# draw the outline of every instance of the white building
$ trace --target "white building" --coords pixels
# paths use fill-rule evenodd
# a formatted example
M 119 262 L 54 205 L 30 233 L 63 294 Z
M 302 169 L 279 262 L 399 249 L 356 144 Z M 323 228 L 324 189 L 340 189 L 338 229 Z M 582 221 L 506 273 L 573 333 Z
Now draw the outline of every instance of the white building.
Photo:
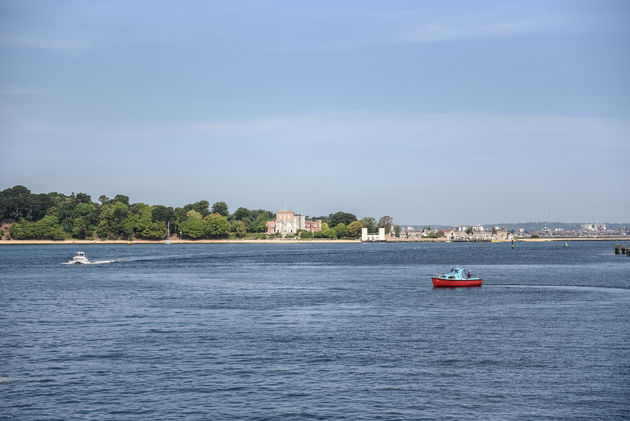
M 386 240 L 385 233 L 385 228 L 379 228 L 379 230 L 378 234 L 368 234 L 368 229 L 366 228 L 362 228 L 362 236 L 361 238 L 362 242 L 371 241 L 384 241 Z
M 589 231 L 602 231 L 606 230 L 606 225 L 604 224 L 582 224 L 581 227 L 582 230 Z

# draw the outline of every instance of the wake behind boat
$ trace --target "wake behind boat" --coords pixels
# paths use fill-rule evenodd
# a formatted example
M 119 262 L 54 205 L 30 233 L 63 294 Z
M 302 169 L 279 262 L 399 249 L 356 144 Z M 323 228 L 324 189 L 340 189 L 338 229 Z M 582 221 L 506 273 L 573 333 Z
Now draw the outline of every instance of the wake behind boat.
M 74 265 L 93 265 L 111 263 L 117 262 L 117 260 L 103 260 L 89 261 L 85 255 L 85 253 L 79 250 L 71 260 L 61 264 Z
M 432 280 L 434 287 L 465 287 L 482 286 L 482 279 L 477 277 L 472 277 L 470 269 L 467 273 L 464 268 L 453 267 L 449 273 L 432 277 Z

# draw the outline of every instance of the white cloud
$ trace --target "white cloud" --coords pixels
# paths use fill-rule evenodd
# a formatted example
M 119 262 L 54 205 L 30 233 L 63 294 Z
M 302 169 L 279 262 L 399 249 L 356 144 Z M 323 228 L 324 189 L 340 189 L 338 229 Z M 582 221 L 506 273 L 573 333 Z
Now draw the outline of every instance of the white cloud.
M 444 42 L 524 36 L 557 30 L 573 30 L 594 24 L 579 16 L 554 12 L 538 13 L 527 10 L 494 9 L 490 10 L 464 10 L 438 13 L 430 10 L 417 10 L 379 14 L 370 13 L 344 17 L 347 28 L 352 28 L 352 34 L 344 30 L 342 34 L 320 45 L 315 49 L 332 50 L 348 50 L 375 45 L 386 45 L 424 43 L 440 43 Z
M 89 51 L 91 47 L 87 42 L 80 40 L 76 40 L 41 37 L 14 37 L 12 38 L 3 38 L 3 43 L 22 48 L 30 48 L 47 50 L 69 52 Z
M 512 16 L 494 13 L 469 13 L 452 16 L 442 17 L 427 20 L 420 17 L 415 24 L 392 37 L 392 42 L 409 43 L 420 43 L 443 42 L 461 40 L 521 36 L 542 32 L 567 25 L 567 19 L 558 16 L 546 15 L 524 16 Z

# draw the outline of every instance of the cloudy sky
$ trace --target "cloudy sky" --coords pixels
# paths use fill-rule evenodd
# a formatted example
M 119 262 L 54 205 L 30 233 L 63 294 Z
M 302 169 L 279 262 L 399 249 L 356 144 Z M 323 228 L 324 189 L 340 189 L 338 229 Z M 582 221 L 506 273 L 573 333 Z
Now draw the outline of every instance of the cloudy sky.
M 273 210 L 286 207 L 311 216 L 345 210 L 362 217 L 391 215 L 398 224 L 460 224 L 539 221 L 629 222 L 630 218 L 630 4 L 625 1 L 317 1 L 182 1 L 1 1 L 0 12 L 0 190 L 22 183 L 35 192 L 85 192 L 93 196 L 127 194 L 133 202 L 179 206 L 199 200 L 226 201 L 232 211 L 240 206 Z

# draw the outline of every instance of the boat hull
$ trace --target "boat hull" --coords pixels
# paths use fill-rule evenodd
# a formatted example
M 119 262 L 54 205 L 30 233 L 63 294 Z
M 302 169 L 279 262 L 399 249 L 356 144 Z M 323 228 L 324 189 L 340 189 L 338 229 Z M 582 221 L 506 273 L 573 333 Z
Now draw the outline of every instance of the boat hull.
M 474 278 L 462 280 L 463 279 L 446 279 L 438 277 L 432 277 L 433 287 L 478 287 L 482 285 L 482 278 Z

